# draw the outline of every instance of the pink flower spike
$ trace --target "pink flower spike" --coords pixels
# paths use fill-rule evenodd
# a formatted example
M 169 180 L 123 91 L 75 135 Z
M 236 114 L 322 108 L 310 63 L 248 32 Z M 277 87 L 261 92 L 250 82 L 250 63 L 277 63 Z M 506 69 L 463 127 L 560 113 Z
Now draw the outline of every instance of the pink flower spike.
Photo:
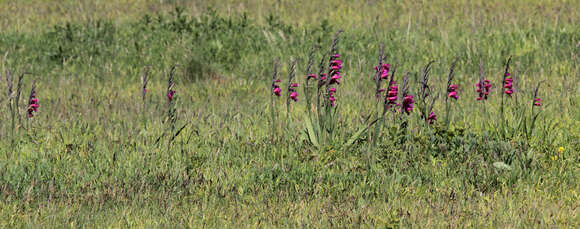
M 297 83 L 295 83 L 290 86 L 292 87 L 297 87 L 300 85 Z
M 456 90 L 458 87 L 458 85 L 450 85 L 449 88 L 451 90 Z
M 278 83 L 282 81 L 280 79 L 276 79 L 274 82 Z
M 336 92 L 336 88 L 330 88 L 329 91 L 331 93 L 335 93 Z

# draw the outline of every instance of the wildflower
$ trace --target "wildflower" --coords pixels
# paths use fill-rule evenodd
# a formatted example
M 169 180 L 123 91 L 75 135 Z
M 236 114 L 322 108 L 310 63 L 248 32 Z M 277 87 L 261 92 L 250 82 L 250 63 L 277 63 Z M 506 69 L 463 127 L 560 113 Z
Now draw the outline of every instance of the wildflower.
M 413 109 L 414 100 L 412 95 L 408 95 L 404 97 L 402 103 L 402 108 L 404 112 L 408 115 Z
M 273 89 L 273 94 L 274 94 L 279 97 L 281 96 L 281 91 L 282 91 L 280 87 L 276 83 L 282 82 L 278 79 L 276 79 L 272 85 Z
M 294 83 L 290 85 L 289 89 L 289 93 L 290 93 L 289 97 L 296 102 L 298 101 L 298 94 L 295 90 L 295 88 L 299 86 L 297 83 Z
M 489 80 L 485 79 L 482 83 L 481 79 L 476 85 L 477 90 L 476 90 L 479 94 L 477 98 L 475 98 L 479 101 L 480 100 L 487 100 L 490 90 L 492 86 Z
M 435 120 L 436 122 L 437 118 L 435 114 L 433 113 L 435 112 L 431 112 L 428 116 L 428 120 L 427 118 L 429 124 L 432 124 Z
M 541 99 L 540 98 L 536 98 L 535 100 L 534 98 L 534 104 L 532 105 L 537 106 L 541 106 Z
M 28 111 L 28 117 L 31 118 L 34 116 L 34 112 L 37 112 L 39 107 L 38 99 L 36 97 L 36 93 L 35 88 L 33 85 L 29 98 L 28 108 L 27 113 Z
M 505 78 L 503 83 L 504 85 L 504 93 L 510 96 L 510 98 L 514 91 L 513 90 L 513 78 L 512 78 L 510 73 L 508 71 L 505 75 Z
M 278 96 L 281 96 L 281 91 L 280 87 L 276 85 L 274 89 L 273 88 L 273 92 L 276 96 L 280 97 Z
M 375 66 L 374 69 L 378 72 L 379 72 L 380 79 L 388 79 L 388 74 L 390 70 L 390 64 L 386 63 L 387 64 L 382 64 L 379 69 L 379 66 Z M 376 80 L 376 76 L 372 79 L 375 80 Z
M 327 89 L 329 85 L 338 84 L 340 84 L 341 74 L 340 76 L 340 71 L 342 68 L 342 60 L 338 59 L 339 57 L 340 59 L 340 54 L 336 53 L 330 57 L 330 62 L 329 71 L 328 75 L 330 75 L 330 79 L 328 80 Z M 334 96 L 336 92 L 336 88 L 329 88 L 328 91 L 328 98 L 332 107 L 334 107 L 336 99 Z M 327 75 L 323 74 L 321 78 L 321 80 L 326 80 Z
M 561 146 L 562 147 L 559 147 L 557 151 L 559 152 L 557 153 L 562 153 L 565 149 L 565 148 Z
M 329 100 L 331 104 L 331 105 L 333 108 L 335 104 L 335 100 L 336 100 L 334 96 L 334 95 L 336 92 L 336 88 L 331 88 L 328 90 L 329 94 Z
M 400 105 L 396 103 L 398 96 L 398 86 L 397 86 L 395 81 L 392 81 L 390 85 L 389 84 L 389 89 L 387 93 L 386 100 L 386 108 L 389 109 L 393 106 L 397 106 Z
M 329 84 L 331 85 L 334 84 L 340 84 L 339 79 L 341 78 L 340 73 L 341 68 L 342 70 L 342 60 L 337 59 L 341 56 L 338 54 L 333 54 L 335 55 L 331 56 L 330 65 L 330 69 L 329 73 L 331 77 L 330 80 Z
M 376 73 L 373 79 L 376 83 L 377 84 L 377 88 L 376 95 L 377 99 L 381 96 L 379 95 L 387 89 L 383 88 L 380 88 L 381 82 L 381 80 L 384 80 L 389 78 L 390 64 L 386 63 L 384 64 L 380 64 L 380 66 L 375 66 L 374 68 L 376 71 Z M 382 48 L 381 50 L 381 59 L 382 57 Z M 377 81 L 377 76 L 379 76 L 378 80 Z
M 449 97 L 453 98 L 457 100 L 458 98 L 458 96 L 456 90 L 458 87 L 457 85 L 453 84 L 454 85 L 449 85 L 448 90 L 448 97 Z
M 175 90 L 169 90 L 168 95 L 167 94 L 169 101 L 172 101 L 174 96 L 176 92 Z
M 293 92 L 290 94 L 290 98 L 296 102 L 298 101 L 298 99 L 297 96 L 298 98 L 298 93 L 297 92 Z
M 307 81 L 311 79 L 317 79 L 317 78 L 316 74 L 309 74 L 307 77 Z

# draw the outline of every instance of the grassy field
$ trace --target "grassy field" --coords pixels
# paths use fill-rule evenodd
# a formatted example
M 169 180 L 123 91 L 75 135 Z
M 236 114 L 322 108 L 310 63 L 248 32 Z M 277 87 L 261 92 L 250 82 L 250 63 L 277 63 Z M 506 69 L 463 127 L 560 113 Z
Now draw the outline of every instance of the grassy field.
M 80 1 L 28 0 L 22 1 L 0 0 L 0 228 L 45 227 L 208 227 L 212 228 L 269 227 L 474 227 L 479 228 L 580 227 L 580 26 L 580 1 L 517 0 L 387 1 L 335 1 L 329 6 L 323 1 L 228 0 L 224 1 L 142 0 Z M 401 104 L 406 85 L 416 104 L 408 115 L 396 109 L 382 113 L 386 91 L 377 99 L 376 88 L 387 88 L 394 71 Z M 342 64 L 340 84 L 325 87 L 329 81 L 305 80 L 308 73 L 329 73 L 329 54 L 339 53 Z M 382 46 L 384 63 L 392 65 L 388 77 L 378 86 L 374 78 Z M 488 78 L 492 85 L 487 101 L 477 101 L 476 82 Z M 512 97 L 504 93 L 506 64 L 511 56 L 509 71 L 514 80 Z M 299 101 L 288 100 L 288 78 L 293 74 Z M 428 76 L 429 94 L 424 100 L 422 90 L 426 66 L 432 61 Z M 275 60 L 281 95 L 271 93 Z M 33 87 L 39 108 L 28 117 Z M 448 85 L 457 85 L 458 100 L 448 97 Z M 330 87 L 335 87 L 336 106 L 329 106 Z M 438 118 L 430 125 L 425 119 L 431 110 Z M 335 48 L 331 49 L 334 36 L 341 29 Z M 541 98 L 541 106 L 533 106 L 535 98 Z M 315 85 L 322 84 L 320 95 Z

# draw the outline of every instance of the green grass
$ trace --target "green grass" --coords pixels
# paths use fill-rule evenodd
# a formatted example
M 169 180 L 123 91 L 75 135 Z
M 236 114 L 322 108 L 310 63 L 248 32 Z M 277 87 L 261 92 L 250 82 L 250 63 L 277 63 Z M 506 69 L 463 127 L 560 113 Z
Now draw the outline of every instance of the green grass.
M 580 100 L 579 73 L 580 30 L 575 22 L 580 20 L 580 4 L 574 1 L 501 1 L 361 2 L 339 1 L 333 11 L 316 1 L 219 1 L 41 1 L 0 1 L 0 70 L 2 78 L 0 93 L 0 228 L 29 227 L 355 227 L 361 225 L 368 227 L 579 227 L 580 187 Z M 442 98 L 451 61 L 458 57 L 455 83 L 459 84 L 459 101 L 452 104 L 451 126 L 444 126 L 445 104 L 441 99 L 433 109 L 440 119 L 435 126 L 424 125 L 416 109 L 407 119 L 408 127 L 400 128 L 400 121 L 389 114 L 382 137 L 374 148 L 369 142 L 369 132 L 364 132 L 347 148 L 344 143 L 374 116 L 374 68 L 380 43 L 385 42 L 386 61 L 397 67 L 398 80 L 408 70 L 412 94 L 417 95 L 422 68 L 431 60 L 435 61 L 430 75 L 435 94 Z M 337 129 L 328 142 L 319 147 L 313 146 L 306 135 L 306 112 L 302 89 L 309 49 L 314 45 L 327 52 L 336 30 L 343 28 L 338 47 L 344 61 L 343 78 L 337 93 Z M 281 65 L 279 72 L 284 89 L 291 59 L 297 59 L 297 79 L 301 85 L 299 102 L 294 104 L 286 127 L 277 136 L 271 132 L 270 82 L 273 62 L 279 56 Z M 499 84 L 507 57 L 513 56 L 511 71 L 518 72 L 518 96 L 508 101 L 505 116 L 509 126 L 501 125 Z M 171 67 L 177 64 L 176 88 L 177 127 L 186 126 L 167 149 L 167 78 Z M 21 122 L 17 120 L 13 137 L 5 74 L 9 69 L 15 77 L 26 71 L 20 103 Z M 480 60 L 484 62 L 485 72 L 495 87 L 486 105 L 488 119 L 483 119 L 480 103 L 475 102 Z M 543 105 L 531 136 L 524 135 L 520 122 L 529 122 L 534 89 L 538 81 Z M 32 120 L 26 117 L 26 98 L 35 79 L 41 109 Z M 149 67 L 151 80 L 145 105 L 141 99 L 141 77 Z M 281 98 L 278 108 L 281 118 L 287 117 Z M 509 171 L 493 165 L 498 161 L 510 165 Z M 315 52 L 315 73 L 323 51 Z

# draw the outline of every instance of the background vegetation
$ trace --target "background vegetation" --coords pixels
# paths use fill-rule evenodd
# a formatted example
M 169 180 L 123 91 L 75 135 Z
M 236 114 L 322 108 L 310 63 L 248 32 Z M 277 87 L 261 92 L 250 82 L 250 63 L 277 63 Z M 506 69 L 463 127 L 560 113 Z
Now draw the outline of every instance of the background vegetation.
M 0 88 L 0 227 L 51 227 L 108 225 L 112 227 L 180 226 L 239 227 L 246 224 L 256 227 L 353 227 L 359 225 L 386 227 L 490 227 L 579 227 L 580 121 L 579 98 L 580 3 L 576 1 L 460 1 L 336 1 L 326 6 L 324 1 L 148 1 L 80 1 L 0 0 L 0 70 L 3 82 Z M 280 57 L 280 76 L 286 81 L 292 57 L 297 59 L 297 80 L 303 85 L 308 52 L 313 45 L 327 51 L 335 31 L 344 29 L 338 46 L 344 62 L 342 82 L 337 97 L 338 143 L 356 132 L 374 112 L 374 73 L 379 45 L 384 42 L 387 62 L 396 66 L 399 77 L 408 70 L 412 94 L 417 94 L 423 66 L 434 59 L 430 80 L 442 98 L 451 61 L 457 58 L 456 77 L 460 98 L 454 105 L 450 126 L 423 124 L 415 111 L 401 135 L 398 125 L 389 125 L 385 136 L 371 152 L 373 164 L 367 163 L 368 143 L 364 134 L 349 147 L 336 143 L 316 148 L 305 138 L 304 96 L 294 107 L 282 136 L 274 136 L 270 128 L 270 82 L 274 58 Z M 499 120 L 500 90 L 496 87 L 487 103 L 489 117 L 483 120 L 475 89 L 481 60 L 495 87 L 500 84 L 506 59 L 512 55 L 512 69 L 518 74 L 518 96 L 509 102 L 505 117 L 511 125 L 503 126 Z M 177 65 L 175 77 L 177 127 L 185 126 L 169 148 L 166 141 L 156 142 L 167 130 L 167 78 L 172 65 Z M 24 74 L 19 117 L 12 135 L 10 101 L 4 78 L 8 70 L 15 77 Z M 521 134 L 521 123 L 529 114 L 535 86 L 541 80 L 542 108 L 532 136 Z M 28 119 L 25 110 L 32 81 L 36 82 L 39 111 L 33 119 Z M 141 78 L 149 71 L 150 82 L 145 103 L 141 98 Z M 440 101 L 434 108 L 442 120 L 445 107 Z M 506 130 L 508 137 L 500 137 L 498 129 Z M 493 165 L 497 162 L 505 163 L 509 168 Z M 317 51 L 315 64 L 323 55 Z

